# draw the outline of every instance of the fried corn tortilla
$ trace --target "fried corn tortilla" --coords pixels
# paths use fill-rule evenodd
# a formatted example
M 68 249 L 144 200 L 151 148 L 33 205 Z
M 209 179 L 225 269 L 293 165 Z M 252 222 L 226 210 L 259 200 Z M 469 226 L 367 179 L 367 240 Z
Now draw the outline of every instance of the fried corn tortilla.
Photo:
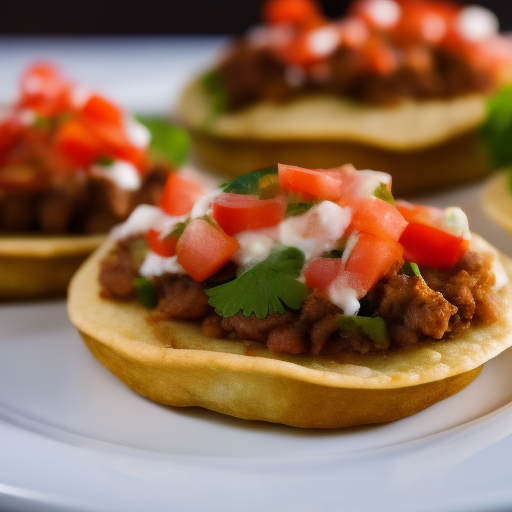
M 482 208 L 489 218 L 508 231 L 512 232 L 512 192 L 509 185 L 510 177 L 510 170 L 497 173 L 490 179 L 485 188 L 481 200 Z
M 77 236 L 65 236 L 53 237 L 44 235 L 38 236 L 4 236 L 0 237 L 0 299 L 21 299 L 57 295 L 64 295 L 70 280 L 72 276 L 83 262 L 105 239 L 105 235 Z
M 425 341 L 411 347 L 380 355 L 345 354 L 343 360 L 333 361 L 321 356 L 276 354 L 257 342 L 207 338 L 201 332 L 197 322 L 167 321 L 150 324 L 146 319 L 147 310 L 136 302 L 122 303 L 100 298 L 98 278 L 99 263 L 113 244 L 108 241 L 89 258 L 74 277 L 69 288 L 68 313 L 92 353 L 111 371 L 134 390 L 156 401 L 175 406 L 198 406 L 245 419 L 255 419 L 301 427 L 334 428 L 390 421 L 413 414 L 460 391 L 476 377 L 484 363 L 512 345 L 512 288 L 509 283 L 500 293 L 504 304 L 504 314 L 500 321 L 492 325 L 472 327 L 462 335 L 451 341 Z M 490 246 L 476 235 L 471 248 L 482 251 Z M 507 274 L 512 278 L 512 260 L 501 255 L 501 260 Z
M 397 106 L 389 107 L 366 106 L 356 102 L 325 94 L 313 95 L 280 104 L 262 102 L 237 112 L 225 113 L 210 120 L 210 98 L 198 81 L 191 83 L 184 91 L 178 106 L 178 115 L 192 129 L 206 129 L 211 134 L 222 138 L 264 140 L 326 140 L 359 142 L 389 150 L 408 151 L 420 149 L 444 142 L 479 126 L 485 118 L 485 96 L 478 94 L 468 95 L 457 98 L 423 101 L 405 100 Z
M 452 186 L 482 178 L 491 170 L 488 156 L 481 146 L 478 130 L 485 117 L 485 95 L 470 95 L 454 99 L 423 101 L 408 100 L 395 107 L 364 106 L 355 102 L 328 95 L 309 96 L 282 104 L 261 103 L 234 113 L 228 113 L 212 118 L 208 95 L 197 81 L 186 88 L 178 105 L 178 115 L 191 131 L 196 151 L 203 162 L 213 169 L 232 176 L 237 176 L 258 168 L 268 167 L 278 161 L 313 168 L 335 168 L 340 161 L 351 162 L 355 167 L 363 169 L 376 169 L 393 175 L 396 194 L 421 192 Z

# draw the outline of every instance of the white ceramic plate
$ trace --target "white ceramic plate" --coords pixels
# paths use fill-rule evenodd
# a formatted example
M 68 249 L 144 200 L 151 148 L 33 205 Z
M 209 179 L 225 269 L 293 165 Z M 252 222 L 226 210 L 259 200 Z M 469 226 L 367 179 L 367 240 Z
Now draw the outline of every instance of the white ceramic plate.
M 512 452 L 512 350 L 487 363 L 480 377 L 462 392 L 412 417 L 379 426 L 330 431 L 301 430 L 256 422 L 245 422 L 204 410 L 170 408 L 147 400 L 123 385 L 92 357 L 67 319 L 64 301 L 0 305 L 0 509 L 41 512 L 45 510 L 122 511 L 206 510 L 213 511 L 310 510 L 413 511 L 495 511 L 512 509 L 511 465 Z M 478 185 L 457 192 L 430 199 L 432 205 L 460 204 L 468 211 L 472 225 L 503 250 L 511 247 L 510 237 L 486 221 L 478 211 Z
M 94 359 L 67 320 L 64 302 L 0 304 L 0 510 L 32 512 L 61 511 L 211 511 L 314 511 L 445 512 L 508 511 L 512 509 L 512 350 L 487 363 L 478 379 L 460 393 L 410 418 L 379 426 L 329 431 L 302 430 L 256 422 L 245 422 L 200 409 L 175 409 L 151 402 L 127 388 Z M 209 60 L 219 46 L 219 40 L 164 39 L 137 41 L 38 41 L 1 38 L 3 76 L 16 76 L 21 68 L 36 57 L 57 60 L 77 78 L 100 87 L 132 109 L 160 112 L 190 74 Z M 471 227 L 507 254 L 512 254 L 512 237 L 486 220 L 478 207 L 480 187 L 475 186 L 425 199 L 436 206 L 460 205 L 468 213 Z M 14 81 L 0 82 L 0 104 L 12 96 Z

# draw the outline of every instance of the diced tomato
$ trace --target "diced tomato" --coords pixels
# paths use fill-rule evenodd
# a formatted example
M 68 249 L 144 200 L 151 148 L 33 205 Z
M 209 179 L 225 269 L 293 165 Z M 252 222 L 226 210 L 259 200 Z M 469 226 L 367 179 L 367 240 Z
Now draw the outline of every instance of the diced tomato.
M 401 3 L 402 14 L 399 21 L 393 29 L 393 35 L 400 41 L 408 42 L 415 41 L 424 41 L 430 44 L 439 44 L 448 36 L 452 26 L 455 24 L 460 7 L 446 2 L 414 2 L 406 1 Z
M 188 225 L 179 239 L 176 248 L 177 258 L 178 262 L 192 278 L 199 282 L 203 281 L 219 271 L 225 264 L 229 262 L 234 253 L 239 249 L 240 245 L 238 241 L 228 235 L 217 226 L 211 224 L 205 220 L 201 219 L 193 219 Z
M 271 24 L 294 23 L 306 23 L 315 18 L 321 17 L 320 9 L 318 3 L 313 0 L 267 0 L 263 7 L 263 18 L 266 23 Z
M 203 195 L 203 189 L 198 185 L 182 177 L 176 173 L 170 173 L 167 179 L 165 187 L 162 195 L 161 208 L 168 214 L 174 216 L 180 216 L 189 214 L 197 200 Z
M 20 105 L 34 109 L 41 115 L 45 117 L 53 117 L 71 108 L 69 97 L 70 84 L 64 80 L 53 66 L 42 63 L 32 65 L 26 70 L 21 79 L 21 92 Z
M 105 123 L 120 126 L 122 125 L 122 112 L 118 107 L 100 96 L 95 94 L 90 97 L 82 108 L 81 115 L 89 121 Z
M 161 238 L 161 232 L 154 229 L 150 229 L 147 233 L 146 238 L 149 248 L 155 253 L 160 256 L 165 257 L 170 257 L 175 255 L 176 253 L 177 238 L 176 238 L 171 235 Z
M 282 188 L 288 192 L 298 194 L 302 196 L 306 199 L 321 199 L 335 201 L 342 197 L 343 177 L 340 172 L 325 170 L 314 170 L 282 164 L 278 164 L 278 168 L 279 180 Z
M 390 47 L 377 38 L 369 38 L 364 45 L 360 49 L 364 64 L 369 71 L 381 75 L 388 75 L 394 72 L 398 65 L 397 56 Z
M 227 234 L 231 236 L 242 231 L 259 229 L 279 224 L 284 219 L 287 205 L 286 197 L 280 196 L 270 199 L 259 199 L 258 196 L 241 194 L 225 193 L 215 197 L 212 208 L 212 216 L 219 225 Z
M 71 119 L 62 123 L 59 127 L 55 137 L 55 148 L 63 153 L 77 165 L 85 169 L 99 157 L 105 153 L 105 148 L 101 141 L 93 134 L 79 121 L 75 119 Z
M 403 249 L 401 245 L 393 240 L 380 238 L 371 234 L 361 233 L 347 260 L 345 267 L 340 274 L 340 278 L 350 281 L 350 286 L 356 290 L 359 297 L 363 297 L 386 273 L 394 263 L 401 259 L 403 254 Z
M 357 231 L 374 235 L 383 238 L 389 238 L 397 242 L 407 225 L 407 222 L 399 211 L 393 205 L 374 196 L 369 196 L 358 201 L 354 208 L 351 224 L 352 229 Z
M 416 205 L 403 200 L 397 200 L 395 204 L 396 208 L 401 214 L 407 222 L 424 224 L 439 227 L 443 224 L 444 213 L 442 210 L 434 207 L 422 205 Z
M 324 292 L 340 273 L 343 265 L 341 258 L 319 258 L 314 260 L 309 264 L 304 273 L 306 284 L 308 287 Z
M 435 227 L 423 224 L 415 223 L 409 223 L 398 242 L 404 247 L 404 258 L 419 265 L 428 266 L 442 270 L 451 268 L 458 262 L 469 248 L 469 242 L 460 237 L 455 236 Z
M 25 128 L 17 118 L 15 114 L 0 124 L 0 152 L 4 151 L 12 145 L 19 137 Z M 1 165 L 1 158 L 0 163 Z

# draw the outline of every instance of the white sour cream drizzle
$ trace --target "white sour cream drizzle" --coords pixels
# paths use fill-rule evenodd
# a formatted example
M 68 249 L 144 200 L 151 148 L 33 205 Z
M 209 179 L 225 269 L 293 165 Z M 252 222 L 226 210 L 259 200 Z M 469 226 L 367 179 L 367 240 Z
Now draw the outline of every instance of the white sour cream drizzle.
M 110 237 L 115 240 L 119 240 L 131 236 L 135 236 L 141 234 L 145 234 L 155 223 L 162 213 L 159 207 L 148 205 L 138 205 L 125 222 L 113 228 L 110 233 Z
M 469 225 L 468 220 L 466 215 L 461 208 L 457 207 L 449 207 L 444 210 L 444 215 L 443 224 L 446 231 L 458 237 L 460 237 L 466 240 L 471 240 L 471 233 L 469 229 Z
M 307 263 L 324 253 L 335 249 L 338 243 L 351 221 L 352 213 L 350 207 L 343 208 L 330 201 L 322 201 L 302 215 L 289 217 L 279 224 L 278 241 L 285 245 L 296 247 L 304 253 Z
M 358 313 L 360 306 L 356 291 L 341 280 L 337 279 L 328 287 L 328 294 L 331 301 L 336 305 L 342 309 L 345 316 L 354 316 Z
M 243 271 L 246 271 L 267 258 L 272 251 L 276 243 L 275 238 L 260 230 L 256 231 L 245 231 L 237 234 L 233 237 L 240 243 L 240 249 L 236 251 L 232 258 Z
M 139 271 L 143 277 L 160 276 L 167 273 L 184 275 L 186 273 L 182 266 L 177 262 L 177 256 L 165 257 L 160 256 L 151 251 L 149 251 Z
M 223 190 L 219 188 L 205 195 L 198 200 L 195 204 L 191 212 L 191 217 L 192 219 L 200 217 L 211 214 L 211 209 L 214 198 L 223 192 Z
M 357 198 L 360 198 L 368 196 L 372 196 L 374 192 L 379 186 L 382 183 L 387 186 L 391 184 L 391 176 L 384 172 L 369 170 L 354 171 L 357 172 L 360 179 L 358 183 L 358 187 L 354 192 Z
M 498 34 L 499 28 L 499 21 L 496 15 L 491 11 L 484 7 L 476 5 L 470 5 L 463 8 L 460 12 L 457 22 L 457 28 L 459 32 L 466 40 L 475 42 L 487 39 Z
M 124 125 L 128 138 L 132 144 L 136 147 L 140 149 L 146 149 L 149 145 L 151 138 L 151 133 L 148 128 L 139 122 L 134 118 L 130 115 L 127 115 L 124 120 Z
M 140 174 L 136 167 L 129 162 L 122 160 L 115 160 L 113 163 L 107 166 L 98 165 L 98 164 L 92 166 L 90 171 L 92 175 L 103 177 L 113 182 L 118 188 L 129 191 L 135 191 L 139 189 L 142 182 Z

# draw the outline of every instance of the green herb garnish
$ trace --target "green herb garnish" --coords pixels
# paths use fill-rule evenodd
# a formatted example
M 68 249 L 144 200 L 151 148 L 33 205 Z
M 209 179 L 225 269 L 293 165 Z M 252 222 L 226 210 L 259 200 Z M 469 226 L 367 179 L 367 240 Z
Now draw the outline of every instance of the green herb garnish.
M 395 201 L 392 194 L 388 189 L 386 185 L 386 184 L 381 182 L 377 188 L 375 190 L 373 194 L 376 197 L 394 206 L 395 205 Z
M 95 162 L 96 164 L 104 167 L 108 167 L 112 165 L 114 162 L 114 160 L 112 158 L 104 156 L 97 158 Z
M 150 280 L 142 277 L 134 279 L 134 284 L 136 288 L 139 301 L 145 307 L 149 309 L 153 309 L 157 306 L 158 300 L 154 286 Z
M 173 230 L 170 235 L 174 238 L 177 239 L 182 235 L 185 229 L 188 225 L 190 223 L 190 219 L 188 219 L 183 222 L 180 222 L 176 224 Z
M 245 316 L 250 316 L 253 312 L 257 318 L 263 319 L 270 313 L 276 312 L 282 316 L 286 311 L 286 307 L 297 311 L 309 292 L 305 284 L 297 281 L 305 261 L 304 254 L 295 247 L 283 247 L 270 254 L 266 259 L 232 281 L 225 284 L 208 289 L 205 293 L 210 297 L 209 304 L 213 306 L 218 314 L 224 317 L 230 317 L 242 311 Z
M 421 274 L 419 268 L 417 264 L 413 262 L 408 262 L 401 268 L 401 273 L 412 277 L 416 276 L 421 278 Z
M 354 316 L 350 317 L 339 315 L 337 319 L 338 326 L 342 334 L 349 335 L 357 335 L 362 332 L 372 340 L 377 348 L 382 349 L 388 349 L 390 342 L 387 330 L 387 326 L 385 320 L 379 317 L 370 317 Z
M 168 163 L 178 166 L 184 164 L 187 160 L 190 152 L 191 144 L 190 136 L 187 131 L 179 127 L 172 125 L 163 119 L 140 116 L 135 118 L 150 130 L 151 134 L 151 139 L 148 156 L 152 163 Z
M 199 80 L 201 85 L 208 93 L 210 100 L 210 109 L 211 115 L 207 122 L 211 122 L 215 117 L 227 111 L 228 107 L 228 96 L 224 79 L 221 73 L 216 70 L 212 70 L 201 76 Z
M 485 144 L 494 168 L 498 168 L 512 164 L 512 85 L 509 85 L 490 98 L 487 103 L 487 111 L 486 118 L 481 128 L 480 133 Z
M 288 204 L 286 211 L 286 217 L 292 216 L 296 216 L 304 214 L 316 204 L 315 202 L 298 202 L 296 203 L 292 203 Z
M 236 178 L 236 179 L 221 186 L 224 192 L 243 194 L 254 194 L 259 195 L 261 190 L 260 185 L 263 177 L 270 175 L 277 175 L 278 170 L 276 166 L 268 168 L 260 169 Z

